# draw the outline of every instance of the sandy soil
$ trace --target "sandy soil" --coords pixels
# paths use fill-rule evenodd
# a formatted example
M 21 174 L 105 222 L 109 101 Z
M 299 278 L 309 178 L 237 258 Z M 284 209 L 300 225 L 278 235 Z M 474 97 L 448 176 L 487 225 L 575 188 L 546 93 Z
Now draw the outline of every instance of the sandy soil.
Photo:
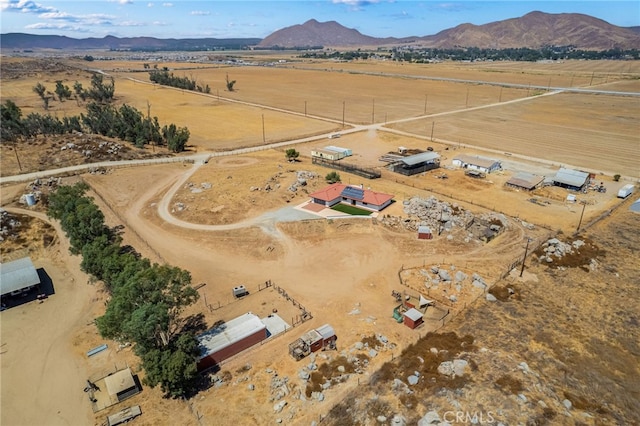
M 384 334 L 393 345 L 382 348 L 361 377 L 363 381 L 426 332 L 443 326 L 436 317 L 416 332 L 398 324 L 390 317 L 395 304 L 391 290 L 420 291 L 419 271 L 431 265 L 459 268 L 469 275 L 477 272 L 493 285 L 523 253 L 527 235 L 541 242 L 551 229 L 571 233 L 580 215 L 576 207 L 564 204 L 565 193 L 557 190 L 534 193 L 550 203 L 530 203 L 531 195 L 502 188 L 512 170 L 473 181 L 459 171 L 443 169 L 408 178 L 383 171 L 383 179 L 364 182 L 374 190 L 394 194 L 397 202 L 384 213 L 402 218 L 402 201 L 415 196 L 436 196 L 481 214 L 496 209 L 510 217 L 507 231 L 490 243 L 464 243 L 462 233 L 429 241 L 417 240 L 415 233 L 388 227 L 373 219 L 331 220 L 321 219 L 231 230 L 199 230 L 183 228 L 160 219 L 158 207 L 166 196 L 170 207 L 182 202 L 188 208 L 173 212 L 176 218 L 202 224 L 226 224 L 304 201 L 308 192 L 320 187 L 327 170 L 310 164 L 308 153 L 318 142 L 295 146 L 302 152 L 301 161 L 287 164 L 282 151 L 272 150 L 231 158 L 215 157 L 206 165 L 173 164 L 114 170 L 101 175 L 83 175 L 110 225 L 124 225 L 124 241 L 154 261 L 170 263 L 190 271 L 203 299 L 187 313 L 203 312 L 209 325 L 251 309 L 262 314 L 277 309 L 288 321 L 297 311 L 271 290 L 257 291 L 259 285 L 270 279 L 313 313 L 313 319 L 263 345 L 247 351 L 223 365 L 224 385 L 206 390 L 189 402 L 161 400 L 158 389 L 146 389 L 129 402 L 141 405 L 144 414 L 137 424 L 219 424 L 222 415 L 227 423 L 268 424 L 281 417 L 287 424 L 307 424 L 325 414 L 361 381 L 355 377 L 327 391 L 325 402 L 299 399 L 305 385 L 296 376 L 306 361 L 296 363 L 286 352 L 287 345 L 305 331 L 329 322 L 337 331 L 340 352 L 374 334 Z M 55 254 L 42 255 L 43 262 L 49 262 L 59 293 L 40 305 L 2 312 L 3 342 L 10 350 L 2 354 L 2 421 L 37 423 L 59 409 L 68 424 L 90 424 L 89 403 L 82 391 L 86 378 L 99 376 L 116 365 L 130 364 L 137 372 L 140 366 L 128 347 L 120 351 L 114 342 L 108 342 L 109 350 L 87 361 L 86 351 L 104 342 L 88 323 L 104 309 L 104 295 L 98 286 L 88 286 L 75 258 L 69 257 L 64 243 Z M 268 137 L 283 138 L 333 131 L 341 121 L 344 93 L 350 93 L 345 113 L 347 122 L 367 123 L 423 115 L 426 102 L 429 114 L 526 96 L 526 90 L 446 83 L 428 82 L 335 72 L 237 67 L 199 71 L 198 79 L 222 82 L 226 73 L 238 81 L 238 92 L 224 94 L 232 99 L 294 110 L 302 116 L 265 110 L 265 125 L 275 120 L 279 128 Z M 208 108 L 191 130 L 199 150 L 262 144 L 260 107 L 222 103 L 213 98 L 179 93 L 186 106 Z M 420 137 L 431 130 L 427 122 L 411 130 L 419 136 L 368 131 L 345 135 L 334 143 L 354 149 L 355 156 L 348 160 L 367 167 L 382 167 L 378 157 L 401 146 L 424 149 L 428 145 L 443 153 L 445 165 L 459 149 Z M 610 189 L 607 194 L 587 194 L 585 223 L 616 204 L 614 182 L 600 175 Z M 153 87 L 120 79 L 140 74 L 119 75 L 115 87 L 126 88 L 123 98 L 143 104 L 153 95 Z M 274 413 L 273 374 L 291 379 L 289 403 L 284 413 Z M 171 118 L 175 90 L 157 89 L 164 95 L 152 101 L 152 113 Z M 319 177 L 295 194 L 287 190 L 299 171 L 314 171 Z M 483 295 L 465 286 L 450 319 Z M 550 164 L 505 156 L 513 164 L 547 173 Z M 232 302 L 230 288 L 243 283 L 253 294 L 241 302 Z M 573 76 L 571 68 L 565 68 L 563 78 L 584 85 L 589 73 Z M 571 136 L 577 127 L 550 123 L 549 127 Z M 192 186 L 182 184 L 175 196 L 169 190 L 187 173 Z M 175 115 L 182 125 L 194 119 L 184 109 Z M 18 185 L 6 191 L 13 196 L 2 203 L 6 204 L 22 193 Z M 25 311 L 32 309 L 38 324 L 25 323 Z M 340 172 L 346 183 L 361 183 L 363 179 Z M 632 106 L 617 103 L 613 110 L 632 114 Z M 34 371 L 32 380 L 22 382 L 18 371 Z M 55 375 L 33 365 L 46 366 L 60 363 Z M 424 67 L 404 67 L 401 73 L 423 73 Z M 18 330 L 37 334 L 38 340 L 23 339 Z M 490 147 L 491 134 L 472 143 Z M 94 416 L 94 423 L 103 423 L 107 410 Z M 575 162 L 588 165 L 587 149 Z M 633 141 L 626 126 L 621 139 Z M 521 220 L 537 225 L 531 229 L 522 227 Z M 304 117 L 305 103 L 309 113 L 323 119 Z M 549 116 L 534 111 L 535 120 Z M 537 73 L 528 70 L 521 82 Z M 267 182 L 278 188 L 265 192 Z M 451 74 L 462 78 L 467 69 Z M 29 386 L 40 382 L 42 392 Z M 606 125 L 591 132 L 612 130 Z M 517 71 L 506 71 L 516 81 Z M 404 276 L 407 286 L 402 286 L 398 276 Z M 581 139 L 572 140 L 581 151 Z M 465 153 L 483 152 L 465 147 Z M 35 403 L 24 397 L 32 392 Z M 449 179 L 435 179 L 444 172 Z M 40 329 L 40 313 L 46 325 Z M 539 149 L 525 152 L 542 155 Z M 544 155 L 549 162 L 556 154 Z M 19 391 L 10 393 L 6 384 Z M 246 400 L 254 401 L 248 411 Z M 334 359 L 339 353 L 325 353 Z M 542 101 L 539 108 L 550 108 Z

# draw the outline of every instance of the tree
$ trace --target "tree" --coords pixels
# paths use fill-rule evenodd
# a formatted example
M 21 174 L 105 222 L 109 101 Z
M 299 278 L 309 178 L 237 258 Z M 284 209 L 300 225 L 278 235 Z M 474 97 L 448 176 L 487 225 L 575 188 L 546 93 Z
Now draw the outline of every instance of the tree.
M 616 174 L 613 176 L 613 180 L 616 182 L 618 182 L 620 180 L 621 176 L 620 174 Z
M 226 86 L 228 91 L 230 92 L 234 91 L 234 86 L 236 82 L 235 80 L 231 80 L 230 82 L 229 78 L 228 73 L 226 75 Z
M 21 109 L 11 100 L 7 99 L 4 104 L 0 105 L 0 118 L 1 122 L 0 131 L 0 140 L 5 141 L 15 141 L 23 132 L 23 124 L 21 119 L 22 115 Z
M 67 85 L 64 85 L 62 81 L 58 80 L 57 82 L 56 80 L 56 87 L 55 92 L 58 96 L 58 97 L 61 103 L 65 100 L 63 99 L 68 99 L 70 98 L 72 93 L 70 89 Z
M 339 174 L 337 172 L 333 171 L 332 171 L 325 176 L 325 180 L 328 182 L 334 184 L 332 183 L 340 182 L 341 179 Z
M 36 86 L 33 87 L 33 91 L 43 100 L 43 105 L 45 110 L 48 110 L 50 96 L 49 96 L 45 86 L 38 82 Z
M 293 162 L 295 162 L 299 156 L 300 154 L 299 152 L 292 148 L 285 150 L 285 155 L 288 161 Z
M 175 124 L 172 124 L 168 126 L 165 125 L 162 130 L 163 137 L 166 139 L 167 146 L 170 150 L 177 153 L 184 151 L 185 146 L 189 139 L 190 133 L 187 127 L 177 128 Z

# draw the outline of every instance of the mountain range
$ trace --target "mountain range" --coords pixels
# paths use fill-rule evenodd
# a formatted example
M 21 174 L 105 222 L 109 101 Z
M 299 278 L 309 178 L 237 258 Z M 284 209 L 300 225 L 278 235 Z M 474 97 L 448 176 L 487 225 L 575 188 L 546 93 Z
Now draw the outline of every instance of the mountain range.
M 640 27 L 619 27 L 588 15 L 571 13 L 551 14 L 540 12 L 531 12 L 521 17 L 498 21 L 482 25 L 462 24 L 433 35 L 398 38 L 391 37 L 380 38 L 364 35 L 354 29 L 347 28 L 334 21 L 322 22 L 312 19 L 304 23 L 280 29 L 263 39 L 253 38 L 219 39 L 212 38 L 192 39 L 162 39 L 150 37 L 133 37 L 123 38 L 113 37 L 76 39 L 64 36 L 9 33 L 0 35 L 0 46 L 4 49 L 51 49 L 84 50 L 96 49 L 123 50 L 200 50 L 254 48 L 295 48 L 318 47 L 346 48 L 350 47 L 411 46 L 430 48 L 445 48 L 470 47 L 499 49 L 524 47 L 536 49 L 545 46 L 572 46 L 583 50 L 636 49 L 640 46 Z

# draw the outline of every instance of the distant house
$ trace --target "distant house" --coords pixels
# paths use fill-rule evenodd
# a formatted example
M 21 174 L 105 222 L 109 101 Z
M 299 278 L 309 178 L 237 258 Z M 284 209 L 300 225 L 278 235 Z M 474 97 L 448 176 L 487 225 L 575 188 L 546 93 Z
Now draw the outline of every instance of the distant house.
M 462 154 L 457 156 L 453 158 L 452 163 L 454 166 L 464 168 L 464 169 L 475 170 L 485 173 L 490 173 L 497 170 L 501 169 L 501 162 L 497 160 L 489 158 Z
M 590 176 L 589 173 L 584 172 L 576 170 L 564 168 L 560 168 L 556 174 L 553 178 L 553 184 L 561 187 L 576 191 L 580 191 L 588 184 Z
M 393 195 L 386 194 L 364 189 L 361 186 L 347 185 L 340 183 L 335 183 L 311 194 L 310 195 L 312 203 L 323 205 L 326 207 L 331 207 L 339 203 L 342 203 L 373 211 L 381 211 L 393 202 Z
M 518 172 L 508 180 L 505 184 L 506 185 L 514 188 L 523 189 L 530 191 L 542 185 L 544 181 L 544 177 L 524 172 Z
M 408 176 L 413 175 L 437 168 L 440 166 L 440 155 L 434 152 L 428 152 L 430 151 L 400 158 L 397 161 L 390 165 L 392 171 Z

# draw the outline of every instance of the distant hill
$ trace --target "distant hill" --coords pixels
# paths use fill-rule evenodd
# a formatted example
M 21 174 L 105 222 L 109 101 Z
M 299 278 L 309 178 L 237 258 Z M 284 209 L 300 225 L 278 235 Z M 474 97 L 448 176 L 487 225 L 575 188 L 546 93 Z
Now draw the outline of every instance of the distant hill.
M 161 39 L 150 37 L 142 37 L 120 38 L 112 36 L 107 36 L 103 38 L 93 38 L 77 39 L 64 36 L 48 35 L 36 35 L 20 33 L 1 34 L 0 44 L 3 49 L 53 49 L 76 50 L 90 50 L 94 49 L 107 50 L 191 50 L 239 49 L 255 45 L 262 39 L 256 38 L 243 38 L 221 39 L 210 38 L 194 39 Z
M 590 50 L 604 50 L 612 48 L 630 49 L 640 47 L 640 35 L 636 28 L 624 28 L 612 25 L 602 20 L 584 14 L 551 14 L 540 12 L 532 12 L 522 17 L 499 21 L 483 25 L 463 24 L 430 36 L 399 38 L 376 38 L 363 35 L 355 29 L 348 29 L 335 22 L 320 23 L 315 20 L 310 20 L 301 25 L 296 25 L 276 31 L 261 41 L 258 47 L 289 47 L 328 46 L 332 47 L 351 46 L 375 46 L 408 44 L 436 48 L 473 47 L 484 48 L 512 48 L 519 47 L 538 48 L 551 45 L 560 46 L 572 45 L 579 49 Z
M 365 35 L 354 29 L 347 28 L 334 21 L 322 22 L 312 19 L 304 23 L 280 29 L 263 39 L 253 38 L 216 39 L 212 38 L 192 39 L 161 39 L 150 37 L 119 38 L 115 37 L 76 39 L 63 36 L 14 33 L 2 34 L 0 44 L 3 49 L 51 49 L 84 50 L 96 49 L 119 50 L 191 50 L 241 49 L 249 47 L 266 48 L 353 47 L 410 45 L 434 48 L 476 47 L 497 49 L 525 47 L 535 49 L 545 46 L 574 46 L 582 50 L 632 49 L 640 47 L 640 27 L 625 28 L 612 25 L 603 20 L 586 15 L 573 13 L 551 14 L 540 12 L 532 12 L 523 16 L 482 25 L 462 24 L 434 35 L 397 38 L 378 38 Z

